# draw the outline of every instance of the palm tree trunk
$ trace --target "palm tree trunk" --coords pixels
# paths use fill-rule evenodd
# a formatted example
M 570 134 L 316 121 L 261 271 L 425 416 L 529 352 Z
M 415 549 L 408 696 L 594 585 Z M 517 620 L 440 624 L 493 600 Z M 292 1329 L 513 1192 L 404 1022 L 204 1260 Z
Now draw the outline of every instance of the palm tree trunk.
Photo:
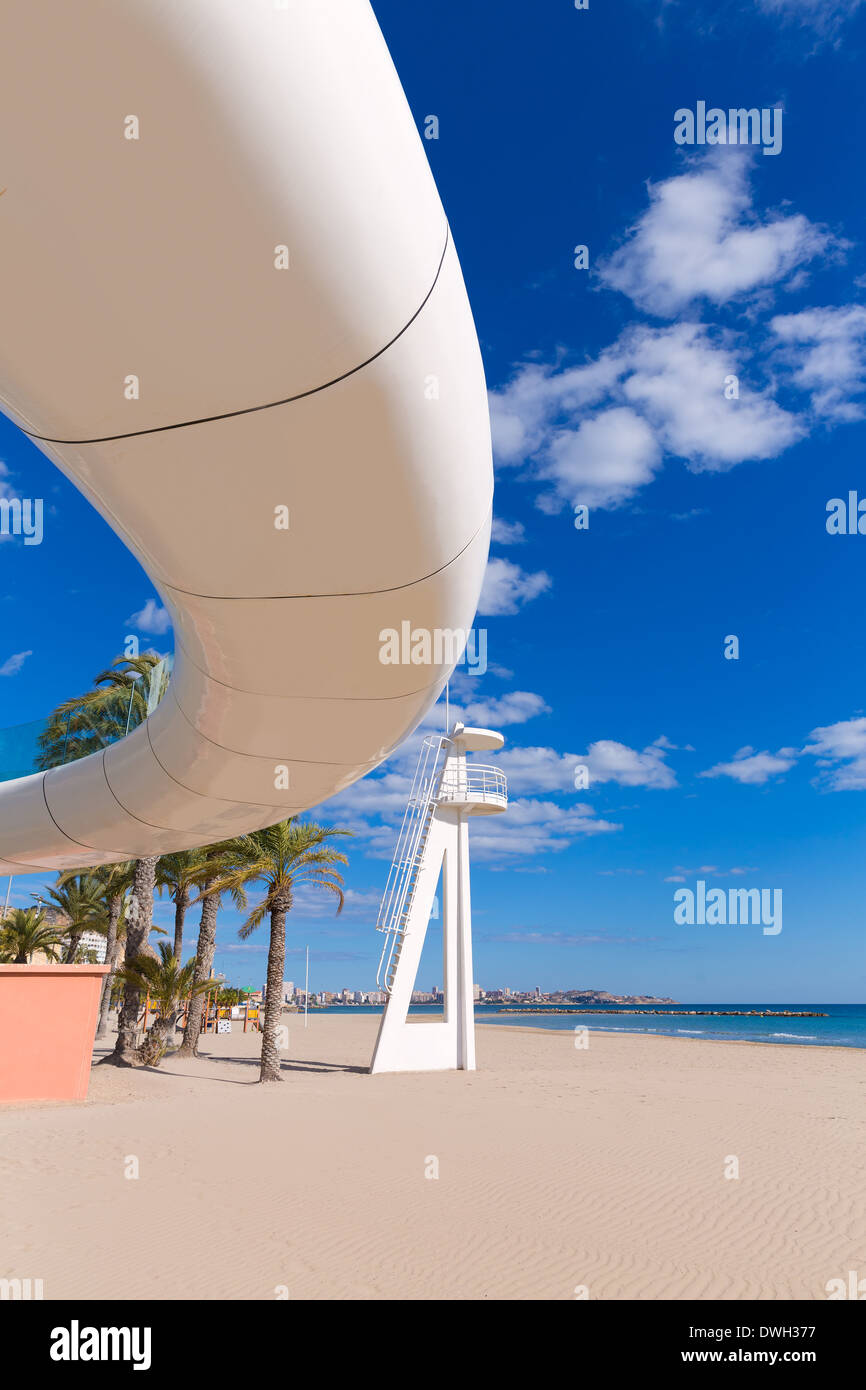
M 153 1023 L 136 1055 L 138 1064 L 145 1066 L 157 1066 L 166 1049 L 173 1040 L 177 1013 L 175 1009 L 168 1017 L 159 1016 Z
M 102 1037 L 106 1034 L 111 995 L 113 974 L 117 949 L 117 932 L 123 898 L 117 893 L 110 898 L 108 906 L 108 917 L 106 943 L 106 962 L 109 967 L 109 971 L 104 978 L 100 1003 L 99 1020 L 95 1037 Z
M 210 978 L 214 962 L 216 924 L 220 898 L 220 894 L 210 893 L 203 899 L 198 939 L 193 987 Z M 203 998 L 193 993 L 190 1000 L 183 1040 L 178 1055 L 198 1056 L 198 1045 L 201 1029 Z M 202 891 L 207 892 L 207 884 Z
M 282 985 L 284 974 L 286 909 L 272 907 L 270 917 L 270 940 L 267 970 L 267 984 L 259 1082 L 281 1081 L 281 1062 L 278 1041 L 278 1031 L 281 1025 L 282 1003 Z
M 188 904 L 188 898 L 185 890 L 176 902 L 175 909 L 175 924 L 173 953 L 179 965 L 181 961 L 185 915 Z
M 128 919 L 124 963 L 129 964 L 144 950 L 152 923 L 153 897 L 158 856 L 139 859 L 136 863 Z M 118 1035 L 114 1050 L 103 1062 L 121 1066 L 141 1065 L 135 1045 L 140 998 L 139 992 L 128 984 L 124 990 L 118 1025 Z
M 64 964 L 70 964 L 74 963 L 76 953 L 78 949 L 83 932 L 79 930 L 71 932 L 64 959 Z

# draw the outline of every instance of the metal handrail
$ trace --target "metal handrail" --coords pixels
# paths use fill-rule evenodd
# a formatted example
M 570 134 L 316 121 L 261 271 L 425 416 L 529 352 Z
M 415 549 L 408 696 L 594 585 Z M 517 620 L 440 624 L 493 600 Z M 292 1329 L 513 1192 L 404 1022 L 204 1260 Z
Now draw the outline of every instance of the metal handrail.
M 502 771 L 490 765 L 472 763 L 466 765 L 463 770 L 454 774 L 447 774 L 442 777 L 438 798 L 439 802 L 459 802 L 468 800 L 495 803 L 507 801 L 507 779 Z
M 447 739 L 440 735 L 426 737 L 422 746 L 377 920 L 377 930 L 386 934 L 376 975 L 377 987 L 381 987 L 383 971 L 387 980 L 398 939 L 407 918 L 414 892 L 416 862 L 421 851 L 437 799 L 441 775 L 440 756 Z
M 507 782 L 504 772 L 493 766 L 466 762 L 465 758 L 449 763 L 448 757 L 442 758 L 443 749 L 451 746 L 449 738 L 439 735 L 426 737 L 422 745 L 376 924 L 385 935 L 376 978 L 377 986 L 389 993 L 391 988 L 390 978 L 406 928 L 414 897 L 419 867 L 436 804 L 487 804 L 503 807 L 507 802 Z

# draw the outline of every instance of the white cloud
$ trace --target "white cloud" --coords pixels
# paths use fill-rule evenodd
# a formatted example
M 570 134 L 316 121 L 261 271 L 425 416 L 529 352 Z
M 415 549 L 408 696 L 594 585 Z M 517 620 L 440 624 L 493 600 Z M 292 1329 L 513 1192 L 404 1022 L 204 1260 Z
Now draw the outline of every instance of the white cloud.
M 523 544 L 526 539 L 524 525 L 519 522 L 511 522 L 494 517 L 492 524 L 491 541 L 497 544 L 506 545 Z
M 794 766 L 797 755 L 796 750 L 788 748 L 780 749 L 775 755 L 768 752 L 757 752 L 748 745 L 735 753 L 732 761 L 718 764 L 712 768 L 700 773 L 699 776 L 706 778 L 727 777 L 746 785 L 762 785 L 772 778 L 783 775 Z
M 309 885 L 301 884 L 294 893 L 293 909 L 294 917 L 337 918 L 337 897 L 326 890 L 316 890 Z M 344 907 L 334 925 L 338 930 L 341 919 L 351 916 L 375 917 L 381 901 L 381 891 L 361 892 L 348 888 L 344 891 Z M 353 841 L 347 840 L 335 841 L 333 847 L 351 857 Z
M 490 397 L 499 466 L 523 466 L 528 477 L 550 484 L 551 491 L 539 503 L 547 510 L 581 503 L 597 507 L 616 507 L 627 501 L 657 474 L 665 454 L 682 458 L 692 471 L 723 471 L 745 461 L 775 457 L 801 437 L 805 429 L 795 416 L 781 409 L 767 392 L 747 388 L 743 367 L 729 335 L 692 322 L 661 328 L 632 326 L 590 367 L 561 369 L 530 364 L 520 367 L 511 382 Z M 725 398 L 725 379 L 732 374 L 740 378 L 740 396 L 734 401 Z
M 810 396 L 812 409 L 793 414 L 776 403 L 774 383 L 762 389 L 762 345 L 740 331 L 699 323 L 697 305 L 747 304 L 750 311 L 767 309 L 779 287 L 801 288 L 811 261 L 840 257 L 849 245 L 800 213 L 755 209 L 751 185 L 752 153 L 721 147 L 693 158 L 684 172 L 650 187 L 649 205 L 618 249 L 599 265 L 601 281 L 628 294 L 643 311 L 680 320 L 668 327 L 631 324 L 594 360 L 563 368 L 561 360 L 524 363 L 490 399 L 496 466 L 518 468 L 526 479 L 542 485 L 536 504 L 546 513 L 581 504 L 599 508 L 622 507 L 657 476 L 667 458 L 680 458 L 691 471 L 724 471 L 744 462 L 775 458 L 806 436 L 815 412 L 834 423 L 866 416 L 866 306 L 813 309 L 772 318 L 770 343 L 793 388 Z M 725 390 L 735 376 L 739 394 Z
M 636 329 L 624 345 L 629 369 L 622 386 L 624 397 L 647 417 L 667 453 L 685 459 L 692 470 L 722 471 L 745 461 L 775 457 L 797 440 L 803 432 L 795 417 L 782 410 L 767 393 L 748 390 L 741 380 L 739 400 L 727 400 L 724 393 L 725 377 L 742 373 L 727 335 L 712 335 L 704 326 L 682 323 L 665 330 Z
M 631 229 L 623 245 L 599 265 L 602 282 L 626 294 L 645 312 L 672 318 L 701 298 L 719 305 L 785 279 L 798 267 L 827 252 L 834 243 L 828 234 L 801 214 L 769 215 L 762 222 L 754 212 L 749 179 L 751 160 L 743 151 L 723 149 L 706 155 L 686 172 L 649 187 L 650 206 Z
M 602 740 L 591 744 L 586 754 L 560 753 L 549 747 L 524 747 L 507 749 L 489 758 L 506 773 L 510 792 L 574 792 L 574 769 L 580 765 L 588 767 L 590 789 L 594 784 L 611 782 L 624 786 L 658 789 L 677 785 L 674 773 L 665 763 L 666 749 L 655 744 L 640 752 L 614 741 Z
M 499 465 L 519 464 L 538 450 L 547 435 L 551 418 L 561 411 L 573 416 L 600 402 L 615 383 L 618 373 L 617 363 L 602 355 L 597 361 L 560 371 L 540 364 L 528 364 L 522 367 L 505 391 L 495 392 L 491 395 L 493 445 Z
M 814 729 L 810 735 L 811 742 L 802 750 L 818 759 L 818 766 L 824 769 L 823 782 L 831 790 L 857 790 L 866 789 L 866 718 L 861 717 Z
M 488 561 L 477 611 L 483 616 L 497 616 L 514 614 L 526 604 L 551 587 L 550 577 L 544 572 L 529 573 L 510 561 L 500 558 L 492 558 Z
M 509 806 L 507 815 L 479 818 L 473 827 L 473 856 L 495 861 L 504 857 L 559 852 L 581 837 L 618 831 L 622 826 L 600 817 L 591 805 L 574 801 L 574 767 L 578 760 L 575 754 L 560 754 L 549 748 L 515 748 L 496 754 L 479 755 L 481 762 L 498 765 L 509 777 Z M 392 859 L 397 832 L 407 802 L 421 739 L 431 728 L 441 732 L 441 708 L 437 705 L 421 726 L 390 758 L 383 773 L 368 776 L 327 802 L 317 813 L 320 819 L 352 829 L 365 852 L 375 858 Z M 528 692 L 514 692 L 512 715 L 547 712 L 541 697 Z M 571 793 L 564 806 L 545 798 L 543 794 Z M 451 707 L 454 718 L 466 718 L 470 707 Z M 527 798 L 527 793 L 542 793 L 542 799 Z M 481 714 L 480 705 L 472 712 L 475 719 Z M 496 713 L 491 700 L 486 713 Z M 489 720 L 494 727 L 505 720 Z
M 575 839 L 620 830 L 621 826 L 598 816 L 594 808 L 584 802 L 562 806 L 552 801 L 514 798 L 514 793 L 521 789 L 521 779 L 509 776 L 509 805 L 507 815 L 478 818 L 473 828 L 472 857 L 493 860 L 508 856 L 527 856 L 566 849 Z M 409 793 L 411 777 L 401 773 L 389 773 L 379 778 L 370 776 L 328 802 L 322 813 L 323 819 L 352 829 L 368 854 L 375 858 L 391 859 L 395 847 L 398 827 Z M 571 774 L 552 787 L 551 791 L 573 790 Z M 486 754 L 485 762 L 499 762 L 504 755 L 493 758 Z M 372 816 L 382 816 L 381 822 L 373 823 Z
M 507 815 L 480 817 L 473 826 L 472 851 L 474 857 L 488 860 L 514 856 L 528 856 L 565 850 L 577 839 L 619 831 L 623 827 L 599 817 L 592 806 L 580 802 L 565 808 L 551 801 L 511 799 Z
M 19 673 L 23 666 L 27 658 L 33 654 L 32 650 L 28 650 L 11 655 L 0 667 L 0 677 L 7 676 L 13 676 Z
M 852 399 L 866 391 L 866 307 L 857 304 L 840 307 L 813 308 L 796 314 L 777 316 L 771 320 L 771 328 L 782 345 L 782 357 L 792 366 L 795 382 L 802 389 L 811 392 L 813 407 L 818 414 L 836 421 L 850 421 L 864 418 L 863 402 Z
M 848 17 L 854 14 L 860 7 L 862 0 L 758 0 L 759 5 L 765 12 L 808 25 L 822 32 L 833 31 Z
M 587 754 L 581 761 L 588 767 L 590 784 L 612 782 L 622 786 L 636 787 L 640 786 L 652 789 L 667 789 L 678 785 L 673 770 L 665 764 L 667 748 L 658 742 L 639 752 L 621 743 L 610 740 L 601 740 L 591 744 Z
M 171 628 L 171 619 L 168 611 L 152 598 L 149 598 L 142 609 L 138 612 L 131 615 L 126 621 L 141 631 L 156 634 L 163 634 Z
M 549 747 L 527 747 L 507 748 L 500 753 L 486 757 L 485 761 L 495 763 L 507 775 L 509 794 L 528 792 L 545 793 L 574 792 L 574 768 L 580 760 L 577 755 L 565 753 L 561 754 Z
M 756 752 L 751 746 L 740 749 L 730 763 L 722 763 L 698 775 L 708 778 L 724 776 L 749 785 L 762 785 L 772 778 L 781 776 L 793 767 L 797 758 L 803 755 L 814 756 L 820 771 L 816 784 L 828 790 L 866 790 L 866 717 L 857 717 L 812 730 L 808 741 L 802 750 L 787 747 L 779 749 L 776 753 Z M 752 870 L 735 867 L 728 872 L 741 875 Z
M 757 872 L 756 867 L 733 867 L 727 870 L 722 870 L 716 865 L 705 865 L 690 868 L 680 865 L 675 866 L 675 873 L 665 878 L 664 882 L 685 882 L 688 877 L 693 877 L 700 874 L 711 874 L 715 876 L 724 877 L 732 875 L 740 875 Z
M 612 507 L 628 500 L 638 489 L 651 481 L 661 463 L 660 445 L 650 425 L 631 408 L 617 406 L 577 423 L 576 427 L 554 430 L 548 444 L 542 476 L 553 479 L 558 493 L 574 505 L 579 502 L 591 507 Z
M 402 815 L 407 803 L 412 779 L 408 771 L 398 770 L 387 770 L 381 775 L 368 775 L 324 803 L 328 811 L 324 818 L 330 823 L 339 823 L 352 829 L 357 833 L 371 833 L 373 827 L 364 824 L 363 818 L 370 816 Z
M 618 945 L 645 944 L 658 938 L 631 936 L 619 936 L 596 933 L 581 933 L 577 934 L 529 928 L 518 928 L 511 931 L 489 935 L 482 933 L 481 940 L 505 943 L 518 943 L 543 946 L 585 946 L 598 944 L 609 945 Z
M 511 725 L 524 723 L 533 718 L 551 711 L 541 696 L 532 692 L 522 691 L 511 691 L 500 697 L 492 697 L 469 702 L 464 705 L 461 716 L 463 721 L 472 725 L 497 729 Z

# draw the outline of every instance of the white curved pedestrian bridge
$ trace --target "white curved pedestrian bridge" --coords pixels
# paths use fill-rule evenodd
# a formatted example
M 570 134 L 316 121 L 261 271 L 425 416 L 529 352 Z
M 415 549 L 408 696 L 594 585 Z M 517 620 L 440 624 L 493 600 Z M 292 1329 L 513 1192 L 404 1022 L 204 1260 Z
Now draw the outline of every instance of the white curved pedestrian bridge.
M 4 195 L 0 203 L 0 407 L 85 495 L 140 561 L 171 615 L 176 661 L 165 699 L 132 734 L 82 760 L 0 784 L 0 870 L 15 873 L 96 864 L 202 845 L 275 822 L 323 801 L 375 767 L 416 726 L 441 692 L 452 666 L 381 663 L 381 630 L 471 628 L 487 555 L 493 491 L 484 372 L 456 252 L 412 115 L 368 0 L 186 0 L 40 0 L 8 0 L 0 12 Z

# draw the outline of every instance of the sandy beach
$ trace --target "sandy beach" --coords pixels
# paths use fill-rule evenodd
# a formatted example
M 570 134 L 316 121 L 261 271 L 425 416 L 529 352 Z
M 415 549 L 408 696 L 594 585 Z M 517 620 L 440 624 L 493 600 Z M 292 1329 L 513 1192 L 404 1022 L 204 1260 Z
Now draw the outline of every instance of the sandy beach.
M 587 1050 L 577 1050 L 570 1033 L 501 1026 L 478 1027 L 478 1072 L 367 1076 L 377 1022 L 373 1016 L 292 1018 L 283 1085 L 257 1086 L 259 1037 L 239 1033 L 202 1039 L 204 1059 L 143 1072 L 96 1067 L 86 1105 L 7 1107 L 0 1111 L 1 1277 L 42 1278 L 45 1299 L 573 1299 L 582 1286 L 593 1299 L 824 1299 L 827 1280 L 866 1270 L 866 1208 L 862 1202 L 866 1085 L 862 1053 L 848 1048 L 805 1048 L 594 1034 Z M 734 1156 L 740 1178 L 725 1179 Z

